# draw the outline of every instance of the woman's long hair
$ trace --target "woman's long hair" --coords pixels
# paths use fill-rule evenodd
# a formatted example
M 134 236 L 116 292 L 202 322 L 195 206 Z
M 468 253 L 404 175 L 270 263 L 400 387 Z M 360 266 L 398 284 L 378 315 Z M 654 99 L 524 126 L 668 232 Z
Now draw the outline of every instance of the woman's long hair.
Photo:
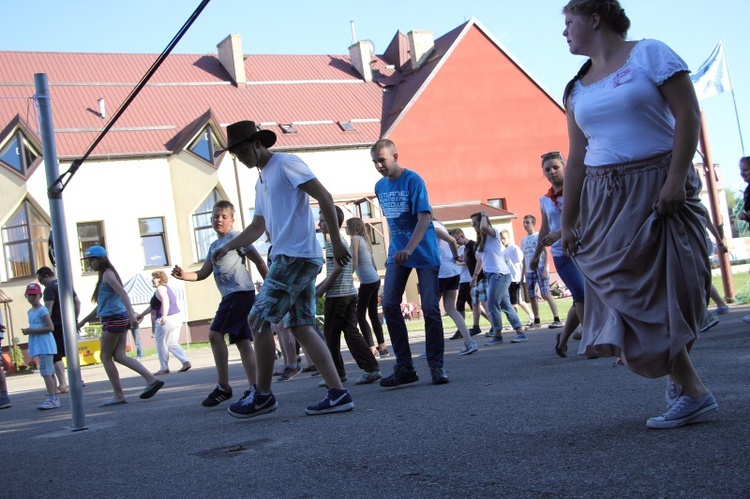
M 359 236 L 363 238 L 367 246 L 368 250 L 372 255 L 372 248 L 369 236 L 366 231 L 366 227 L 364 222 L 361 218 L 353 217 L 346 220 L 346 229 L 347 233 L 351 236 Z
M 92 298 L 92 303 L 98 303 L 99 288 L 102 282 L 104 272 L 107 270 L 111 270 L 114 274 L 118 282 L 122 285 L 122 281 L 118 273 L 108 258 L 109 257 L 98 257 L 97 259 L 99 262 L 98 276 L 98 280 L 93 293 Z
M 475 247 L 477 251 L 484 252 L 484 248 L 486 240 L 486 234 L 479 229 L 475 232 L 477 232 L 477 239 Z M 478 218 L 481 225 L 482 213 L 478 212 L 471 215 L 471 218 Z M 487 223 L 491 225 L 489 219 Z

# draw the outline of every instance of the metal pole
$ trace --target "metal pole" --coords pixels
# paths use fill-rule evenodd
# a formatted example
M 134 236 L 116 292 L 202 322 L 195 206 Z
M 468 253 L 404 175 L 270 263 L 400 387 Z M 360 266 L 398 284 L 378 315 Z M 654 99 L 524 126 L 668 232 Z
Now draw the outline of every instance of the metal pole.
M 727 73 L 727 77 L 729 81 L 730 91 L 732 97 L 738 128 L 740 142 L 741 144 L 742 156 L 745 156 L 745 150 L 744 143 L 737 106 L 735 98 L 734 89 L 731 79 L 731 73 L 729 67 L 728 58 L 725 49 L 724 52 L 724 60 L 726 67 Z M 723 48 L 723 39 L 720 39 L 720 43 L 722 43 L 722 50 Z
M 722 242 L 726 245 L 726 240 L 724 228 L 724 223 L 717 194 L 715 173 L 706 130 L 706 126 L 705 115 L 701 109 L 700 143 L 700 147 L 703 158 L 703 165 L 711 215 L 719 233 L 722 237 Z M 723 284 L 724 294 L 727 300 L 731 302 L 734 301 L 734 289 L 729 258 L 727 253 L 717 247 L 717 256 Z
M 67 354 L 67 366 L 69 382 L 73 431 L 86 430 L 80 364 L 78 352 L 77 324 L 75 314 L 69 253 L 61 185 L 55 183 L 59 173 L 54 134 L 48 81 L 46 73 L 38 73 L 34 75 L 36 93 L 35 98 L 38 103 L 46 174 L 49 187 L 48 194 L 50 205 L 53 238 L 55 246 L 61 313 L 63 323 L 64 341 Z

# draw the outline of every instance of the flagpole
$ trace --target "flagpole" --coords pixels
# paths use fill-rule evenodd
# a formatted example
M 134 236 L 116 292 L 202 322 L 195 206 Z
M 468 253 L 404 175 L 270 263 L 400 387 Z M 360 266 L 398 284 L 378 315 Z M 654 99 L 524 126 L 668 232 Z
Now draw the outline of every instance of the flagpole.
M 721 275 L 725 299 L 730 303 L 734 301 L 735 295 L 733 280 L 731 270 L 731 264 L 729 260 L 729 255 L 720 248 L 721 244 L 726 245 L 726 237 L 724 229 L 724 218 L 721 213 L 721 208 L 719 203 L 716 183 L 716 179 L 706 126 L 705 114 L 701 108 L 700 138 L 699 136 L 700 149 L 700 153 L 703 159 L 704 176 L 706 183 L 706 188 L 709 200 L 709 205 L 711 217 L 721 237 L 721 241 L 717 241 L 717 258 Z
M 742 152 L 742 156 L 745 157 L 745 151 L 743 138 L 741 129 L 740 122 L 737 105 L 735 100 L 734 87 L 731 81 L 731 73 L 729 68 L 728 57 L 724 49 L 724 57 L 727 70 L 727 76 L 729 80 L 730 84 L 732 98 L 735 112 Z M 721 38 L 720 40 L 723 46 L 723 41 Z

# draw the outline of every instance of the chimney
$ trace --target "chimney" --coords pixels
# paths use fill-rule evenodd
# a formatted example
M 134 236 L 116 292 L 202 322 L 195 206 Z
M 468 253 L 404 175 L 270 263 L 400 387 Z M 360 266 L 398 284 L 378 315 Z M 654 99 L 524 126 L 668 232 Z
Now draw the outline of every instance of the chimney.
M 102 120 L 106 120 L 106 103 L 104 98 L 100 98 L 98 99 L 99 109 L 99 113 L 100 117 Z
M 431 31 L 421 30 L 413 30 L 408 33 L 408 36 L 412 70 L 415 70 L 424 62 L 434 46 L 433 35 Z
M 238 34 L 230 34 L 217 45 L 219 61 L 229 74 L 237 87 L 244 87 L 246 83 L 246 77 L 243 52 L 242 51 L 241 36 Z
M 363 78 L 365 82 L 371 82 L 373 78 L 371 63 L 373 52 L 371 42 L 366 40 L 355 42 L 349 48 L 349 53 L 352 66 L 354 67 Z

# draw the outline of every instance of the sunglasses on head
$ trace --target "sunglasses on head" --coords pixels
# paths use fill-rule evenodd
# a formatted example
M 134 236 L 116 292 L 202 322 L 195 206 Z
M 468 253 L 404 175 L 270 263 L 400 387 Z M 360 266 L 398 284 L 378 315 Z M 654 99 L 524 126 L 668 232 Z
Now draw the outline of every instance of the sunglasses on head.
M 552 151 L 541 155 L 541 159 L 544 160 L 552 158 L 562 158 L 562 156 L 561 152 L 557 151 Z

